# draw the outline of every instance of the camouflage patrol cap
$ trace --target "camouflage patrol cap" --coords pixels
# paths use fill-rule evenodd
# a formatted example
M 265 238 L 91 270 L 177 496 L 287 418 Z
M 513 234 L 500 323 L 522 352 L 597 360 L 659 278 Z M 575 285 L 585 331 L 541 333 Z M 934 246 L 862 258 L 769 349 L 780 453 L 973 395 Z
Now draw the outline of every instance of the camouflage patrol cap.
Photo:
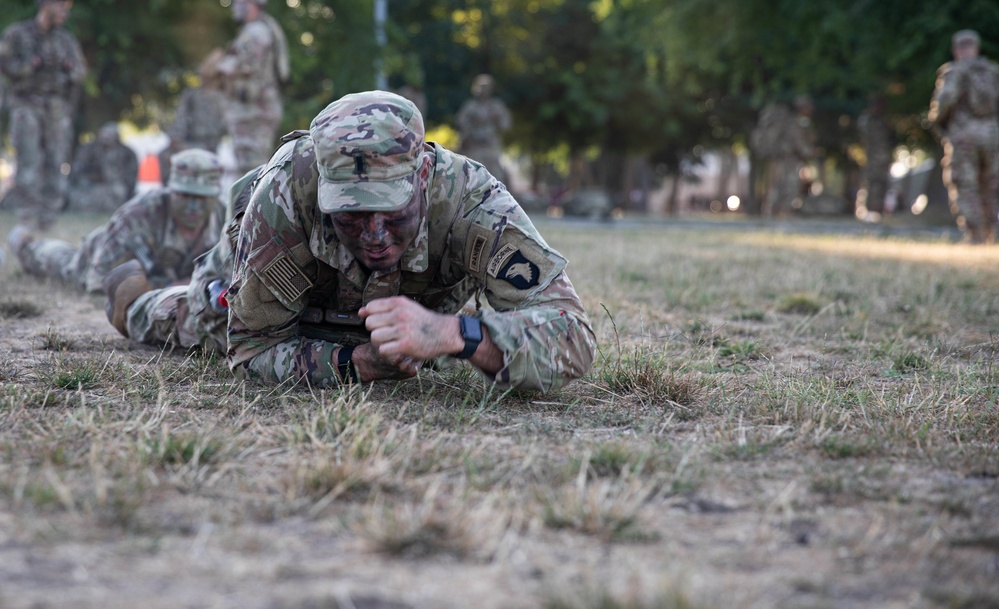
M 345 96 L 327 106 L 312 122 L 309 131 L 314 142 L 320 180 L 318 194 L 318 207 L 325 213 L 348 211 L 390 212 L 403 208 L 413 199 L 417 175 L 422 163 L 422 149 L 424 141 L 424 123 L 420 112 L 412 102 L 396 94 L 383 91 L 370 91 Z
M 218 196 L 221 190 L 220 182 L 222 174 L 222 167 L 218 157 L 214 154 L 205 150 L 197 149 L 189 149 L 177 153 L 172 156 L 170 162 L 171 167 L 168 188 L 175 192 L 207 197 Z
M 952 45 L 957 46 L 965 44 L 972 44 L 976 46 L 980 45 L 980 39 L 979 35 L 976 31 L 969 29 L 957 31 L 952 37 Z

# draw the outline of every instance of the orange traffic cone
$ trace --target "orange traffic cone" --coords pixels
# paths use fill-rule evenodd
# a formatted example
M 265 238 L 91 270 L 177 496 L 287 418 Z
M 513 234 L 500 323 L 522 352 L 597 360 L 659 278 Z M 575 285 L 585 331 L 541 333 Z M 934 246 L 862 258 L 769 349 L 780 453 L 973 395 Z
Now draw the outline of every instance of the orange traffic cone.
M 158 156 L 153 154 L 147 154 L 140 164 L 138 171 L 138 182 L 150 182 L 161 183 L 161 175 Z

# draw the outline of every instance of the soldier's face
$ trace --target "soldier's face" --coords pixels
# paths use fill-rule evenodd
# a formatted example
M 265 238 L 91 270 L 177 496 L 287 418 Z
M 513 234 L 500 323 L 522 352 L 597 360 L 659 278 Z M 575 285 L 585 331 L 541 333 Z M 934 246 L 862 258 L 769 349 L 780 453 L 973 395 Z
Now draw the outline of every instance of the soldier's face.
M 63 26 L 67 19 L 73 3 L 72 1 L 55 0 L 47 2 L 42 5 L 42 10 L 45 18 L 50 25 L 57 27 Z
M 171 217 L 178 226 L 188 230 L 198 230 L 207 224 L 212 212 L 214 199 L 210 197 L 200 196 L 177 192 L 172 192 L 170 202 Z
M 248 0 L 234 0 L 232 6 L 233 16 L 234 20 L 241 22 L 246 19 L 248 10 Z
M 418 195 L 405 208 L 391 213 L 373 212 L 339 212 L 331 215 L 335 231 L 341 242 L 366 268 L 372 271 L 382 271 L 396 268 L 405 252 L 415 240 L 418 234 L 422 217 L 422 196 Z

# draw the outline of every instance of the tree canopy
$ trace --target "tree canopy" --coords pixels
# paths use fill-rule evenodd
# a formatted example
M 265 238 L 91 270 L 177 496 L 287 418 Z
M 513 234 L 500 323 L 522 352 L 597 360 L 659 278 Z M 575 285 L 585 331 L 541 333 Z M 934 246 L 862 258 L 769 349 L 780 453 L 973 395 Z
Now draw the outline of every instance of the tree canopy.
M 950 34 L 968 26 L 981 33 L 983 54 L 999 58 L 999 4 L 992 0 L 815 0 L 388 0 L 387 44 L 380 48 L 374 37 L 373 0 L 270 0 L 267 10 L 281 22 L 291 44 L 293 77 L 284 92 L 286 103 L 285 129 L 303 128 L 320 109 L 339 95 L 375 87 L 377 65 L 386 70 L 390 86 L 421 85 L 428 99 L 427 122 L 431 126 L 450 124 L 477 73 L 491 73 L 515 117 L 515 129 L 507 135 L 508 143 L 529 154 L 605 152 L 644 156 L 675 171 L 698 151 L 743 144 L 762 104 L 808 92 L 816 101 L 820 142 L 831 150 L 845 148 L 855 137 L 851 126 L 873 93 L 885 94 L 899 141 L 915 146 L 928 145 L 924 118 L 937 67 L 949 59 Z M 108 118 L 127 118 L 144 125 L 158 120 L 192 78 L 199 60 L 236 34 L 226 0 L 92 0 L 75 4 L 69 26 L 81 41 L 90 67 L 81 128 L 92 130 Z M 9 0 L 0 26 L 34 15 L 34 0 Z

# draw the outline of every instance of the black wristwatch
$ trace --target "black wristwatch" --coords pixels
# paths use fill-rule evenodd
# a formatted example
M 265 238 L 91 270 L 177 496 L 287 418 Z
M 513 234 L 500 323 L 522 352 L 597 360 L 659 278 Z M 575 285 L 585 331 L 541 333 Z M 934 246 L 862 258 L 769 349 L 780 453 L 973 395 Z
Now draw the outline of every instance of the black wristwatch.
M 465 316 L 459 316 L 461 337 L 465 340 L 465 345 L 462 351 L 453 356 L 459 359 L 468 359 L 474 354 L 480 343 L 483 336 L 481 322 L 477 318 Z

